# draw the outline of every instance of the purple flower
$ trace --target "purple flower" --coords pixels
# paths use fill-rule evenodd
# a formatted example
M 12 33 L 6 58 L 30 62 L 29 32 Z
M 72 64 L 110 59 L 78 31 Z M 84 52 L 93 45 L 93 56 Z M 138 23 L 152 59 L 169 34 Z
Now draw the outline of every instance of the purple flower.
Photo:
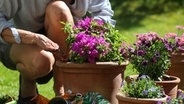
M 123 48 L 120 48 L 120 51 L 123 56 L 124 57 L 128 57 L 127 52 L 127 50 Z
M 182 94 L 182 98 L 184 101 L 184 94 Z
M 148 65 L 148 60 L 144 60 L 142 63 L 143 67 L 144 66 Z
M 128 47 L 128 50 L 132 55 L 135 51 L 135 49 L 131 47 Z
M 148 90 L 143 90 L 142 93 L 143 95 L 147 95 L 148 94 Z
M 152 92 L 155 92 L 157 90 L 153 87 L 152 86 L 149 90 Z
M 133 81 L 131 82 L 133 86 L 134 85 L 137 84 Z
M 138 56 L 142 56 L 146 54 L 145 50 L 138 50 L 137 53 Z
M 157 58 L 156 57 L 152 57 L 151 60 L 151 62 L 156 63 L 157 62 Z
M 160 53 L 158 52 L 156 52 L 155 55 L 158 59 L 160 57 Z
M 168 44 L 165 44 L 165 46 L 168 51 L 172 51 L 173 48 L 172 45 Z
M 177 97 L 182 96 L 183 92 L 181 89 L 178 89 L 177 93 Z
M 179 50 L 184 50 L 184 35 L 180 36 L 182 37 L 177 37 L 176 40 Z
M 150 41 L 143 41 L 145 42 L 145 46 L 150 47 L 151 45 Z
M 142 75 L 137 78 L 141 80 L 147 78 L 145 79 L 149 79 L 151 78 L 147 75 Z
M 171 102 L 172 98 L 169 96 L 168 95 L 166 102 Z

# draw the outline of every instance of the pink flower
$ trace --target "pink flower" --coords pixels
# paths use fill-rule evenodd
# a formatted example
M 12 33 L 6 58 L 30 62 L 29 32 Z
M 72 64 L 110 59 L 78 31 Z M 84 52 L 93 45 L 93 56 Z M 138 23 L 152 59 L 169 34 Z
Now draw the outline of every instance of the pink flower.
M 176 38 L 177 36 L 177 34 L 175 33 L 169 33 L 165 34 L 165 37 L 168 38 Z

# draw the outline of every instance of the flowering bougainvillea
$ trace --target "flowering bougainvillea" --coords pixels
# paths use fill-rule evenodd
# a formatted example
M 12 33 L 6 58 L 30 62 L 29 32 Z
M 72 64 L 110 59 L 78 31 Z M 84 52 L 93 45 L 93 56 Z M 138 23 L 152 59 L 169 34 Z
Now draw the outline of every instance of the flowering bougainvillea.
M 120 63 L 126 60 L 127 46 L 123 37 L 112 25 L 101 20 L 95 20 L 92 18 L 86 17 L 85 19 L 78 21 L 78 23 L 76 25 L 72 26 L 71 24 L 67 23 L 65 23 L 64 31 L 68 33 L 69 33 L 69 35 L 66 41 L 67 41 L 68 44 L 71 51 L 70 52 L 70 56 L 69 61 L 80 63 L 87 62 L 94 63 L 98 61 L 116 61 Z

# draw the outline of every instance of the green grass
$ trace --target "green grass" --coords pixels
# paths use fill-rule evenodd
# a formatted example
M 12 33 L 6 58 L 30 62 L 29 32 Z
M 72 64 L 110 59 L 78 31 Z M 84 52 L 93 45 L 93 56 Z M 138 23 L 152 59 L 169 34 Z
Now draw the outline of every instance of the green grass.
M 3 63 L 0 63 L 0 99 L 3 96 L 8 95 L 15 98 L 16 100 L 18 96 L 18 95 L 19 91 L 18 93 L 19 85 L 19 73 L 18 71 L 14 71 L 6 68 L 1 64 Z M 50 98 L 54 97 L 53 87 L 53 83 L 52 78 L 49 82 L 49 83 L 41 85 L 38 85 L 39 93 L 42 94 L 48 98 Z
M 6 95 L 7 94 L 13 96 L 17 96 L 18 84 L 18 72 L 16 72 L 11 70 L 7 70 L 0 62 L 0 96 Z
M 124 36 L 127 38 L 128 42 L 133 43 L 135 40 L 134 34 L 139 33 L 144 33 L 152 31 L 156 32 L 163 37 L 165 33 L 172 32 L 176 32 L 176 25 L 184 25 L 184 11 L 176 1 L 166 0 L 156 0 L 152 1 L 148 0 L 138 0 L 140 1 L 134 0 L 118 0 L 116 1 L 112 1 L 112 7 L 115 12 L 114 19 L 118 21 L 116 27 L 122 34 Z M 1 64 L 0 65 L 0 97 L 4 95 L 9 95 L 14 97 L 17 98 L 18 94 L 19 84 L 18 79 L 19 81 L 19 74 L 17 71 L 13 71 L 6 68 Z M 42 85 L 38 85 L 39 92 L 46 97 L 50 98 L 54 97 L 54 92 L 52 87 L 53 83 L 52 79 L 49 83 Z M 134 74 L 137 72 L 133 70 L 130 64 L 125 71 L 125 75 L 129 75 Z M 149 3 L 152 2 L 152 5 Z M 178 1 L 182 2 L 182 0 Z M 171 4 L 172 1 L 172 6 Z

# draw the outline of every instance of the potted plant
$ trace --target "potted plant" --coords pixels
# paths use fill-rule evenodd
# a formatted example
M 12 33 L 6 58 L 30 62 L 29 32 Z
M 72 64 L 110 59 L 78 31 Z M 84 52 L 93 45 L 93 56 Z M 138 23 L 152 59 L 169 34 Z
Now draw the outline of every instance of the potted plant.
M 109 104 L 111 103 L 102 96 L 102 95 L 97 92 L 90 92 L 84 93 L 76 92 L 78 93 L 73 93 L 69 91 L 70 92 L 65 93 L 65 95 L 60 97 L 61 96 L 53 98 L 49 101 L 49 103 L 47 104 Z
M 166 102 L 158 101 L 158 103 L 156 104 L 183 104 L 184 102 L 184 92 L 180 89 L 178 89 L 177 96 L 176 98 L 171 98 L 173 97 L 168 96 Z
M 173 75 L 178 77 L 182 80 L 181 81 L 178 86 L 178 88 L 183 89 L 184 89 L 184 76 L 183 78 L 184 74 L 184 69 L 183 71 L 184 63 L 184 46 L 183 48 L 184 44 L 184 26 L 176 26 L 177 30 L 178 28 L 177 36 L 175 37 L 176 41 L 178 44 L 178 51 L 173 52 L 171 55 L 172 59 L 171 57 L 171 67 L 169 69 L 166 73 L 170 75 Z
M 87 17 L 82 20 L 80 20 L 77 24 L 73 26 L 69 23 L 65 23 L 64 31 L 70 34 L 69 35 L 66 41 L 68 43 L 70 51 L 69 58 L 68 62 L 63 62 L 59 61 L 55 64 L 60 68 L 60 72 L 56 73 L 59 77 L 56 79 L 58 83 L 57 82 L 55 88 L 59 90 L 63 86 L 65 91 L 70 90 L 74 92 L 86 92 L 93 91 L 98 92 L 106 98 L 111 101 L 112 104 L 117 104 L 116 95 L 117 92 L 120 87 L 124 73 L 124 70 L 127 64 L 128 64 L 126 60 L 127 56 L 126 54 L 127 50 L 125 43 L 125 39 L 122 36 L 111 24 L 103 22 L 102 20 L 95 20 L 92 18 Z
M 168 34 L 167 33 L 166 38 L 163 38 L 159 37 L 157 33 L 153 32 L 148 32 L 150 33 L 141 34 L 137 34 L 137 40 L 134 44 L 133 50 L 131 51 L 130 58 L 130 62 L 133 66 L 139 73 L 140 75 L 145 74 L 149 76 L 152 80 L 156 81 L 157 84 L 162 85 L 165 91 L 165 93 L 173 97 L 176 97 L 176 95 L 178 84 L 180 81 L 180 79 L 178 77 L 166 75 L 165 73 L 169 68 L 171 65 L 170 58 L 170 53 L 176 51 L 177 47 L 178 47 L 175 40 L 175 34 Z
M 162 88 L 155 83 L 154 81 L 149 78 L 150 77 L 146 75 L 142 75 L 135 78 L 130 81 L 131 80 L 126 80 L 123 85 L 121 91 L 116 95 L 118 99 L 119 103 L 120 104 L 157 104 L 158 101 L 162 102 L 166 102 L 167 96 L 164 92 Z

